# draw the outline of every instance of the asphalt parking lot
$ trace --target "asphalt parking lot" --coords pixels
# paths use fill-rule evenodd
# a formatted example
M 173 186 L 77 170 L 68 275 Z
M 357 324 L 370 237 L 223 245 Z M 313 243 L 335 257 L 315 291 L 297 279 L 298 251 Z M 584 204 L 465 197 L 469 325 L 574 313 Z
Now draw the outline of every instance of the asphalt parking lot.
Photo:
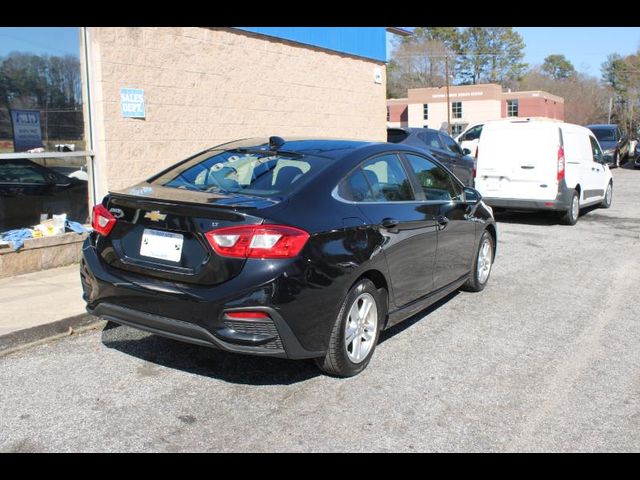
M 587 211 L 574 227 L 558 225 L 551 216 L 515 213 L 499 216 L 498 257 L 488 286 L 482 293 L 455 293 L 419 317 L 386 331 L 369 367 L 357 378 L 337 379 L 321 375 L 312 363 L 232 355 L 161 338 L 124 327 L 110 326 L 0 357 L 0 451 L 593 451 L 640 451 L 640 317 L 635 299 L 640 280 L 640 171 L 624 168 L 614 170 L 614 198 L 612 208 Z

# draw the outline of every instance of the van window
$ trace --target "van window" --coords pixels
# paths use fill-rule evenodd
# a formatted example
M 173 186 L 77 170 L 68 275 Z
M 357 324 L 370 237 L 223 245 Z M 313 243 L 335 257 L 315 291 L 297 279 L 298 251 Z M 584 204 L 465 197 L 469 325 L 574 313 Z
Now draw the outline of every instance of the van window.
M 461 141 L 470 141 L 474 140 L 479 139 L 479 138 L 481 134 L 483 125 L 478 125 L 470 129 L 461 137 Z
M 601 150 L 597 142 L 593 137 L 589 136 L 590 141 L 591 143 L 592 153 L 592 157 L 594 162 L 602 163 L 603 161 L 603 155 Z

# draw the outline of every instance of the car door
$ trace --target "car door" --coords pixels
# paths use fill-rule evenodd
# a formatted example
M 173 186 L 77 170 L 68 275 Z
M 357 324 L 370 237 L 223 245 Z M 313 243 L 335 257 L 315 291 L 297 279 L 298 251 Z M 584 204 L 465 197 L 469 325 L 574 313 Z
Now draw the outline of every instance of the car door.
M 368 222 L 370 230 L 379 236 L 379 242 L 387 262 L 394 302 L 397 307 L 401 307 L 432 291 L 437 241 L 437 227 L 436 218 L 438 210 L 436 205 L 424 205 L 422 194 L 416 195 L 410 178 L 396 153 L 386 153 L 366 160 L 344 180 L 354 194 L 354 200 Z
M 470 185 L 473 171 L 473 162 L 466 158 L 461 148 L 455 140 L 447 135 L 441 133 L 440 136 L 452 159 L 453 163 L 453 169 L 449 169 L 466 185 Z
M 425 157 L 415 154 L 405 153 L 404 156 L 413 172 L 416 176 L 425 196 L 425 204 L 433 207 L 437 206 L 437 215 L 436 220 L 438 224 L 436 261 L 433 286 L 434 290 L 444 287 L 459 279 L 469 273 L 475 245 L 476 223 L 472 214 L 472 206 L 465 201 L 463 186 L 443 168 Z
M 605 193 L 608 181 L 607 168 L 604 163 L 604 157 L 599 145 L 595 138 L 589 135 L 589 139 L 591 148 L 591 155 L 587 162 L 587 167 L 585 171 L 588 176 L 588 191 L 585 191 L 585 196 L 587 201 L 598 200 L 604 198 Z

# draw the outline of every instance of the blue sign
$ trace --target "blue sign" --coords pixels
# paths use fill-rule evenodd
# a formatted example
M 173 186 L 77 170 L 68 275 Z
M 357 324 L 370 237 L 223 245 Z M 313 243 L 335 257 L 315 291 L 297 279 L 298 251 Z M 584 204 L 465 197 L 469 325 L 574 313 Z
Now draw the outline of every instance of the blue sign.
M 145 118 L 144 90 L 140 89 L 121 88 L 120 92 L 121 98 L 121 109 L 123 117 L 136 118 Z
M 14 152 L 24 152 L 31 149 L 43 147 L 42 135 L 40 117 L 40 112 L 36 110 L 11 110 L 11 115 L 13 131 Z

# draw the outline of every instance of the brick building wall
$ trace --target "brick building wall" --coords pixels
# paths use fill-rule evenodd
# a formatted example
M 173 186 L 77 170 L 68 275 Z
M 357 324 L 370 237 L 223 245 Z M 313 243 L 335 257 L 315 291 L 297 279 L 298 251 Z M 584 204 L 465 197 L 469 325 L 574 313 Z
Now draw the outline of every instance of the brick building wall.
M 206 147 L 240 138 L 271 135 L 335 137 L 386 141 L 385 67 L 383 63 L 229 28 L 135 27 L 87 27 L 87 61 L 96 166 L 95 170 L 97 198 L 101 198 L 109 190 L 126 187 Z M 122 118 L 120 104 L 120 88 L 144 89 L 146 119 Z M 382 83 L 373 82 L 375 68 L 382 70 Z

